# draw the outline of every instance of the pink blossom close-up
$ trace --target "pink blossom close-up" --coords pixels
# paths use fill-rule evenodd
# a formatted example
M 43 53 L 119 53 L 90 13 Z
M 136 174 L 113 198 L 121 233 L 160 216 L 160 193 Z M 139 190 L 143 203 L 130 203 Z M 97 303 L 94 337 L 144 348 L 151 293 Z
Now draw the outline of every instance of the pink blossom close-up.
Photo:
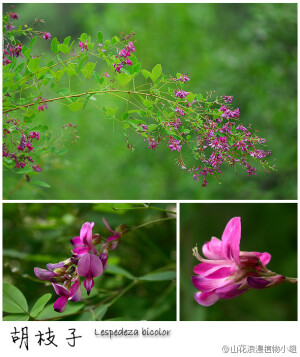
M 241 228 L 241 217 L 233 217 L 227 224 L 222 236 L 222 240 L 212 237 L 210 241 L 205 243 L 202 248 L 203 254 L 207 259 L 200 256 L 196 246 L 193 250 L 193 254 L 201 263 L 196 265 L 193 271 L 197 276 L 192 276 L 193 284 L 198 291 L 194 296 L 197 303 L 204 306 L 210 306 L 216 303 L 220 299 L 230 299 L 238 296 L 252 289 L 260 289 L 275 286 L 285 281 L 296 282 L 295 279 L 289 278 L 275 273 L 271 271 L 266 267 L 271 259 L 271 255 L 267 252 L 245 252 L 240 250 Z

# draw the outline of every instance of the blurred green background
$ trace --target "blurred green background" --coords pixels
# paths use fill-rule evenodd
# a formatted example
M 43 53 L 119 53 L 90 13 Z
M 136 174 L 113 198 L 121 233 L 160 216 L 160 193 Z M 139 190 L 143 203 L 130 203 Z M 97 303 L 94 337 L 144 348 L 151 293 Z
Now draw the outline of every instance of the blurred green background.
M 55 263 L 70 257 L 72 248 L 70 241 L 74 236 L 78 236 L 82 225 L 86 221 L 95 223 L 92 233 L 99 233 L 106 238 L 110 235 L 103 223 L 101 217 L 105 216 L 112 228 L 124 223 L 129 227 L 138 226 L 158 219 L 170 217 L 167 213 L 149 209 L 113 210 L 111 204 L 42 204 L 38 203 L 26 204 L 4 204 L 3 215 L 3 281 L 17 286 L 23 293 L 27 299 L 30 309 L 39 297 L 47 293 L 52 293 L 49 310 L 53 312 L 52 304 L 58 298 L 51 285 L 36 279 L 33 271 L 34 267 L 46 268 L 46 263 Z M 173 271 L 176 275 L 176 219 L 171 219 L 150 224 L 127 233 L 122 238 L 117 248 L 109 254 L 108 264 L 114 268 L 119 267 L 129 272 L 134 276 L 139 277 L 155 271 Z M 164 281 L 141 281 L 132 288 L 109 308 L 104 320 L 119 318 L 123 320 L 176 320 L 176 280 L 166 280 Z M 123 275 L 110 273 L 110 269 L 101 276 L 94 279 L 95 285 L 88 299 L 82 283 L 83 302 L 98 303 L 128 286 L 132 281 Z M 91 313 L 78 313 L 65 319 L 70 320 L 91 320 Z M 176 210 L 176 205 L 156 204 L 156 208 Z M 82 304 L 69 302 L 67 308 Z M 138 206 L 125 204 L 126 208 Z M 53 316 L 61 316 L 55 312 Z
M 19 175 L 4 174 L 4 197 L 8 199 L 145 199 L 239 199 L 296 199 L 297 191 L 297 90 L 297 4 L 38 4 L 17 4 L 15 11 L 20 14 L 19 23 L 31 24 L 36 17 L 46 21 L 37 28 L 50 33 L 61 41 L 70 34 L 75 40 L 83 31 L 95 37 L 100 29 L 106 38 L 132 31 L 136 33 L 136 55 L 145 69 L 151 70 L 157 63 L 162 64 L 165 75 L 173 75 L 177 72 L 188 73 L 191 79 L 191 90 L 201 92 L 216 90 L 215 95 L 231 95 L 235 97 L 234 105 L 240 108 L 242 122 L 258 129 L 261 136 L 267 138 L 267 143 L 273 154 L 278 171 L 267 175 L 258 167 L 258 177 L 248 177 L 246 171 L 238 169 L 238 176 L 231 167 L 225 169 L 221 184 L 213 181 L 204 189 L 173 162 L 177 158 L 166 146 L 154 151 L 146 148 L 146 144 L 136 135 L 129 138 L 135 149 L 134 153 L 126 149 L 126 142 L 119 125 L 107 119 L 97 109 L 88 106 L 84 112 L 72 113 L 62 105 L 51 103 L 48 110 L 39 114 L 55 135 L 59 133 L 63 125 L 70 122 L 77 124 L 80 138 L 75 145 L 68 139 L 64 145 L 68 151 L 61 159 L 42 163 L 44 169 L 38 178 L 52 185 L 50 189 L 36 187 L 21 180 Z M 97 105 L 119 106 L 118 114 L 124 109 L 123 104 L 110 97 L 103 96 L 97 99 Z M 49 41 L 40 41 L 39 48 L 51 58 Z M 107 70 L 99 65 L 95 68 L 101 73 Z
M 267 266 L 270 270 L 288 277 L 297 277 L 297 205 L 292 203 L 286 204 L 265 204 L 249 203 L 245 204 L 180 204 L 181 243 L 180 250 L 180 267 L 181 271 L 180 280 L 181 295 L 180 300 L 180 320 L 249 321 L 262 321 L 277 320 L 284 321 L 297 320 L 297 284 L 286 283 L 267 289 L 257 290 L 253 289 L 240 296 L 233 299 L 225 300 L 220 299 L 216 304 L 209 307 L 204 307 L 197 304 L 193 297 L 196 290 L 191 281 L 194 266 L 200 262 L 192 254 L 192 247 L 198 246 L 199 252 L 202 257 L 202 245 L 214 236 L 220 239 L 227 223 L 233 217 L 237 216 L 241 217 L 242 231 L 240 247 L 241 251 L 248 251 L 269 252 L 272 257 L 270 262 Z

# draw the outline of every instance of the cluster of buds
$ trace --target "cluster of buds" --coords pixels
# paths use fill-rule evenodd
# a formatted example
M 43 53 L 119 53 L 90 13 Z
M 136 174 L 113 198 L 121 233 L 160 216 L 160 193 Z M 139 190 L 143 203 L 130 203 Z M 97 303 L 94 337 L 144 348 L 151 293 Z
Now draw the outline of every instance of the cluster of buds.
M 133 42 L 129 42 L 122 50 L 119 50 L 118 54 L 115 56 L 118 58 L 122 58 L 124 59 L 120 62 L 115 62 L 113 65 L 115 69 L 116 72 L 121 73 L 121 70 L 126 64 L 130 66 L 133 64 L 130 58 L 132 52 L 135 52 L 135 48 L 133 44 Z
M 286 277 L 273 272 L 265 266 L 271 261 L 271 255 L 267 252 L 262 253 L 256 252 L 246 252 L 240 251 L 241 227 L 241 222 L 240 217 L 235 217 L 230 220 L 226 226 L 222 236 L 222 241 L 214 237 L 202 247 L 203 254 L 207 259 L 202 258 L 198 252 L 197 246 L 193 250 L 193 254 L 200 262 L 193 270 L 197 276 L 192 276 L 193 285 L 200 291 L 194 294 L 196 302 L 204 306 L 209 306 L 214 304 L 220 299 L 230 299 L 240 295 L 252 289 L 261 289 L 271 287 L 279 284 L 285 281 L 296 283 L 297 279 Z
M 120 239 L 126 232 L 126 225 L 120 225 L 113 231 L 104 217 L 102 218 L 104 223 L 108 230 L 112 235 L 103 241 L 99 234 L 92 234 L 94 223 L 87 222 L 82 225 L 79 236 L 73 238 L 71 241 L 73 247 L 72 256 L 68 259 L 55 264 L 47 264 L 47 269 L 42 269 L 35 266 L 34 273 L 38 279 L 44 281 L 50 281 L 56 293 L 59 297 L 54 304 L 54 310 L 58 312 L 62 312 L 66 309 L 67 301 L 77 301 L 81 300 L 81 283 L 80 279 L 84 277 L 84 286 L 89 296 L 94 284 L 94 278 L 102 275 L 107 267 L 108 253 L 116 248 L 119 243 Z M 101 243 L 100 250 L 95 247 Z

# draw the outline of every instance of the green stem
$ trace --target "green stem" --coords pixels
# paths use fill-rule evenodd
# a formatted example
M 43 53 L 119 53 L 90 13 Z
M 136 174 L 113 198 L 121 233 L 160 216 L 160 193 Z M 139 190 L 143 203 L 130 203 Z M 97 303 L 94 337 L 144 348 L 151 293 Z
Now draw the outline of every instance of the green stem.
M 80 97 L 86 95 L 101 94 L 103 94 L 107 93 L 108 94 L 119 93 L 134 94 L 153 97 L 162 100 L 166 101 L 170 103 L 175 103 L 174 101 L 149 93 L 145 93 L 137 91 L 110 89 L 110 90 L 88 91 L 81 93 L 73 95 L 63 96 L 50 99 L 46 99 L 39 101 L 39 104 L 43 104 L 45 103 L 52 102 L 69 98 L 75 98 Z M 36 104 L 36 102 L 28 104 L 24 105 L 23 105 L 6 110 L 3 111 L 3 113 L 7 113 L 13 111 L 18 110 L 21 108 L 27 108 L 32 106 Z M 181 105 L 177 103 L 177 106 L 181 106 Z
M 123 208 L 113 207 L 114 210 L 128 210 L 145 209 L 150 209 L 167 213 L 176 214 L 176 212 L 175 211 L 167 210 L 162 208 L 151 206 L 148 204 L 144 204 L 144 206 L 133 207 L 129 208 Z
M 151 224 L 160 222 L 170 220 L 176 219 L 176 217 L 165 217 L 167 218 L 162 218 L 148 222 L 138 226 L 133 227 L 129 230 L 131 231 L 144 227 Z

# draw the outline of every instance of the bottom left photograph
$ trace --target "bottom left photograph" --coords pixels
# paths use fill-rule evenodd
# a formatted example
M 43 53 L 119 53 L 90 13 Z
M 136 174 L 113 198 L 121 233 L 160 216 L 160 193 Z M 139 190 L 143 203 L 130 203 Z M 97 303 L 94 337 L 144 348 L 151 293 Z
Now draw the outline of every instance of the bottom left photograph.
M 176 204 L 108 203 L 4 203 L 3 208 L 3 321 L 53 321 L 57 320 L 72 321 L 172 321 L 176 320 Z

